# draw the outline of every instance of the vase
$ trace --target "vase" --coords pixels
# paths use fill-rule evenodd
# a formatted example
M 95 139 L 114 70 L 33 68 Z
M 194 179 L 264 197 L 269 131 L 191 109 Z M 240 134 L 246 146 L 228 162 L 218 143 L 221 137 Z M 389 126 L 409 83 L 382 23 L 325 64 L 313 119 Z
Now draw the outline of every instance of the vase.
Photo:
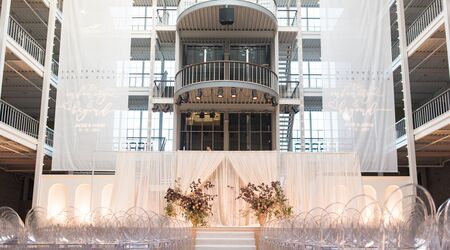
M 260 213 L 262 214 L 258 214 L 258 221 L 261 226 L 265 223 L 267 218 L 267 214 L 265 213 Z

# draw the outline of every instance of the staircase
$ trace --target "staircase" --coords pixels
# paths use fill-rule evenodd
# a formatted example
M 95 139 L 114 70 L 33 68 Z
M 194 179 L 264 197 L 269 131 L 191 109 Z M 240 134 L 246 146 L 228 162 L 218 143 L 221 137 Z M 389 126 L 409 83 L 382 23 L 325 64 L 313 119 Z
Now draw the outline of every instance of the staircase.
M 256 250 L 256 245 L 255 236 L 254 232 L 246 231 L 198 231 L 196 236 L 195 249 L 198 250 L 210 250 L 219 249 L 252 250 Z
M 292 136 L 293 126 L 295 113 L 294 112 L 290 112 L 288 113 L 281 113 L 279 117 L 280 121 L 280 150 L 283 151 L 292 151 L 292 144 L 290 143 Z

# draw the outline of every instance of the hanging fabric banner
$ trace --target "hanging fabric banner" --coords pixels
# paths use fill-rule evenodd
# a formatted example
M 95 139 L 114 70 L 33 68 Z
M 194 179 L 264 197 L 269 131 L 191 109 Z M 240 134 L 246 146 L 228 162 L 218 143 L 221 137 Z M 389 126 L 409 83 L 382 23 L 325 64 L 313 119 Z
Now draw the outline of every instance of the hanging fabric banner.
M 395 122 L 390 29 L 388 0 L 320 0 L 321 14 L 321 53 L 323 69 L 323 102 L 325 145 L 329 151 L 344 152 L 357 152 L 362 172 L 397 172 L 397 167 Z
M 132 0 L 74 0 L 64 2 L 59 69 L 59 76 L 55 123 L 54 149 L 52 166 L 53 170 L 95 170 L 114 169 L 115 159 L 111 153 L 120 149 L 120 135 L 127 130 L 123 126 L 126 112 L 128 108 L 128 63 L 130 59 L 131 33 L 131 22 Z

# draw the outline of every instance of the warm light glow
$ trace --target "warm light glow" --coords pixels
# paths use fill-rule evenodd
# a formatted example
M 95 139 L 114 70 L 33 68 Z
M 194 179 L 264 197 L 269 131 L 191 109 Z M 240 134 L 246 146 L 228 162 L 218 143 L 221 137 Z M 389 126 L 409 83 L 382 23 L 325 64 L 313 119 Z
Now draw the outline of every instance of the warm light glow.
M 89 214 L 91 210 L 91 189 L 90 185 L 86 184 L 82 184 L 76 189 L 75 198 L 75 208 L 74 215 L 78 218 L 80 222 L 88 222 L 89 220 Z
M 59 214 L 65 210 L 66 206 L 66 197 L 67 191 L 66 187 L 62 184 L 53 184 L 49 189 L 48 195 L 47 210 L 47 217 L 50 218 L 54 218 L 58 220 L 62 220 L 65 218 L 59 218 L 62 216 Z
M 111 197 L 112 197 L 113 185 L 111 184 L 107 184 L 109 185 L 104 186 L 102 191 L 101 206 L 104 208 L 108 208 L 110 207 Z M 103 216 L 105 214 L 107 210 L 105 209 L 101 211 Z
M 402 220 L 402 213 L 403 207 L 401 203 L 402 197 L 403 199 L 403 194 L 401 190 L 397 190 L 398 186 L 394 185 L 390 185 L 392 186 L 388 186 L 385 190 L 385 198 L 386 206 L 387 210 L 383 216 L 384 216 L 384 222 L 386 223 L 390 222 L 391 219 L 398 220 Z M 389 198 L 388 202 L 386 199 L 389 197 Z

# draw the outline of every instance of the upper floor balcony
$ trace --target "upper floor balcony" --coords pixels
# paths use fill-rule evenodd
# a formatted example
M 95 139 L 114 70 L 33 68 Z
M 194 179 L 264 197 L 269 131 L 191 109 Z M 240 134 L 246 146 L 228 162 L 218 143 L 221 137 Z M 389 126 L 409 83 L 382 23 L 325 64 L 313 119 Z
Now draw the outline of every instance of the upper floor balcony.
M 221 60 L 219 61 L 212 61 L 189 65 L 186 66 L 177 73 L 175 77 L 175 96 L 179 98 L 179 102 L 188 103 L 188 102 L 229 103 L 276 103 L 278 96 L 278 78 L 276 73 L 266 66 L 239 61 L 233 61 Z
M 9 17 L 9 23 L 7 32 L 8 36 L 7 40 L 9 49 L 10 49 L 16 54 L 21 55 L 24 60 L 34 68 L 35 68 L 38 74 L 43 74 L 45 58 L 45 49 L 18 23 L 13 17 Z M 53 59 L 52 64 L 52 75 L 55 84 L 57 79 L 59 66 L 57 61 Z
M 178 7 L 178 16 L 182 16 L 185 11 L 189 9 L 202 8 L 209 6 L 214 6 L 235 5 L 240 6 L 253 7 L 253 8 L 257 7 L 261 10 L 266 10 L 273 14 L 274 17 L 276 17 L 277 11 L 277 6 L 275 0 L 241 0 L 237 1 L 233 0 L 222 1 L 216 0 L 210 1 L 212 0 L 180 0 Z

